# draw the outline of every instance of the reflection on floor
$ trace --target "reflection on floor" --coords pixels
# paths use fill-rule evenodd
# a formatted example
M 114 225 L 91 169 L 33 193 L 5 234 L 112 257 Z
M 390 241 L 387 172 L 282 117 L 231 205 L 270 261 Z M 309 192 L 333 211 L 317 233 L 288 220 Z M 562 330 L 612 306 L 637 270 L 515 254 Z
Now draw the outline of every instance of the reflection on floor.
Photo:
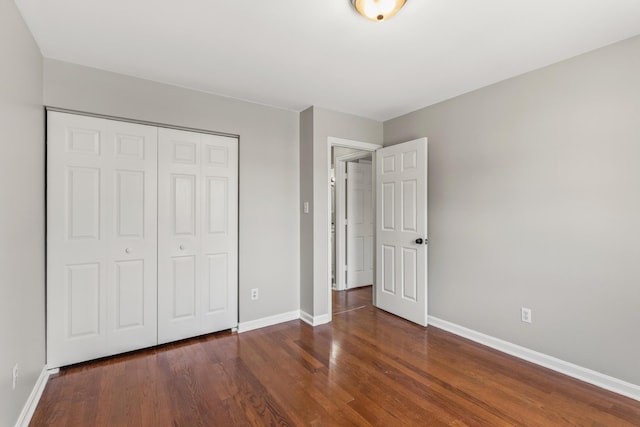
M 372 306 L 372 285 L 346 290 L 337 291 L 335 290 L 332 291 L 332 313 L 334 316 L 340 314 L 350 311 L 364 308 Z

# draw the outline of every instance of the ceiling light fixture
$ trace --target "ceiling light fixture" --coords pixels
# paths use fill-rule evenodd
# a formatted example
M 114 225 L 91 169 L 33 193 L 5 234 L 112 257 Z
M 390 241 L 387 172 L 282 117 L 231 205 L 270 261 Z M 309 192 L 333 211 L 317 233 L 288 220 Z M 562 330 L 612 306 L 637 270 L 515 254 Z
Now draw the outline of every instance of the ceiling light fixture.
M 370 20 L 380 22 L 388 20 L 396 14 L 405 4 L 407 0 L 351 0 L 354 7 L 361 15 Z

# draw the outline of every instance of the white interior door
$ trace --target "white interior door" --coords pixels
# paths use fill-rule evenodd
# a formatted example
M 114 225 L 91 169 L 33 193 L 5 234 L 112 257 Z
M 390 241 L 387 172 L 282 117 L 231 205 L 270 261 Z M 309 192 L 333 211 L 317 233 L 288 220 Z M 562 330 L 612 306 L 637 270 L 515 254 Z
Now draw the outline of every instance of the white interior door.
M 47 365 L 51 368 L 154 345 L 157 341 L 156 313 L 157 177 L 157 130 L 153 127 L 56 112 L 48 112 L 47 171 Z
M 373 284 L 373 243 L 374 229 L 372 195 L 372 172 L 371 163 L 346 162 L 347 170 L 347 213 L 346 217 L 347 241 L 346 247 L 347 261 L 347 288 L 353 288 Z
M 236 138 L 209 135 L 169 129 L 159 129 L 159 173 L 158 258 L 159 262 L 158 297 L 158 342 L 163 343 L 237 326 L 237 142 Z
M 421 138 L 416 140 L 383 148 L 376 152 L 376 285 L 375 290 L 377 307 L 424 326 L 427 325 L 427 156 L 427 138 Z

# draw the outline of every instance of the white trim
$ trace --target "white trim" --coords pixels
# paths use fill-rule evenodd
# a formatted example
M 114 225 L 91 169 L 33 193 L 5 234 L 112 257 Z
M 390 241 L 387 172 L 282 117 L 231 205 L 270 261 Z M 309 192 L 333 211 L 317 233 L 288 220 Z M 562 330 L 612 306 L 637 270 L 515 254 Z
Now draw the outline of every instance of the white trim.
M 314 327 L 317 326 L 331 322 L 331 316 L 328 314 L 320 315 L 315 317 L 301 310 L 300 315 L 300 319 L 306 323 Z
M 257 329 L 275 325 L 281 323 L 287 322 L 292 320 L 296 320 L 300 318 L 300 311 L 298 310 L 289 312 L 283 313 L 258 319 L 252 321 L 244 322 L 238 324 L 238 333 L 246 332 Z
M 467 328 L 429 315 L 429 325 L 436 327 L 519 358 L 555 371 L 618 394 L 640 401 L 640 385 L 633 384 L 596 371 L 570 363 L 542 353 L 478 332 Z
M 344 231 L 345 229 L 345 217 L 346 207 L 344 202 L 346 194 L 346 162 L 337 159 L 334 165 L 335 175 L 335 190 L 334 194 L 335 202 L 335 255 L 335 290 L 342 290 L 346 289 L 346 239 Z M 331 262 L 331 250 L 330 248 L 330 264 Z
M 334 146 L 340 146 L 349 148 L 353 148 L 368 151 L 374 151 L 382 147 L 382 145 L 359 141 L 340 138 L 328 136 L 328 143 L 329 147 Z
M 305 312 L 301 310 L 300 313 L 300 319 L 306 323 L 312 326 L 313 326 L 313 316 L 312 316 L 306 312 Z
M 50 376 L 51 372 L 47 370 L 47 366 L 45 365 L 42 370 L 26 402 L 15 425 L 17 427 L 28 427 L 47 383 Z
M 359 161 L 365 162 L 364 158 L 372 156 L 372 151 L 366 150 L 361 150 L 339 156 L 338 156 L 334 159 L 336 162 L 339 161 L 345 162 L 350 161 L 361 160 Z

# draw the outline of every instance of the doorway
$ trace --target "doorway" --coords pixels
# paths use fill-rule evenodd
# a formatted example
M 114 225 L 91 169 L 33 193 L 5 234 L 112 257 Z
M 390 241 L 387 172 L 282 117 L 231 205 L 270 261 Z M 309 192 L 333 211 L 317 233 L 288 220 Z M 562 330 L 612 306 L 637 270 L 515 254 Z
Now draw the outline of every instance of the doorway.
M 327 148 L 328 152 L 326 166 L 329 178 L 327 182 L 328 190 L 328 208 L 327 210 L 328 222 L 327 236 L 329 261 L 327 267 L 328 276 L 327 285 L 328 309 L 329 321 L 332 315 L 332 305 L 334 286 L 336 282 L 336 278 L 339 274 L 334 274 L 336 266 L 335 256 L 336 252 L 334 245 L 336 241 L 334 233 L 338 223 L 333 219 L 336 211 L 335 196 L 336 181 L 334 179 L 336 176 L 333 170 L 336 163 L 334 159 L 334 148 L 341 158 L 338 162 L 346 163 L 348 161 L 362 160 L 364 165 L 367 157 L 371 156 L 369 160 L 372 168 L 375 168 L 375 151 L 383 147 L 382 145 L 333 137 L 329 137 Z M 371 217 L 375 225 L 375 191 L 372 191 L 371 202 Z M 375 281 L 375 251 L 372 251 L 372 278 L 373 276 L 372 285 Z M 375 237 L 372 235 L 372 247 L 375 248 Z M 373 183 L 373 173 L 371 173 L 372 185 Z M 375 295 L 372 301 L 375 304 Z M 346 274 L 346 267 L 344 271 Z
M 374 215 L 373 195 L 372 152 L 344 147 L 332 147 L 332 168 L 331 173 L 332 199 L 331 244 L 332 284 L 333 289 L 339 291 L 365 286 L 372 285 L 374 276 L 373 263 L 374 259 L 373 255 Z

